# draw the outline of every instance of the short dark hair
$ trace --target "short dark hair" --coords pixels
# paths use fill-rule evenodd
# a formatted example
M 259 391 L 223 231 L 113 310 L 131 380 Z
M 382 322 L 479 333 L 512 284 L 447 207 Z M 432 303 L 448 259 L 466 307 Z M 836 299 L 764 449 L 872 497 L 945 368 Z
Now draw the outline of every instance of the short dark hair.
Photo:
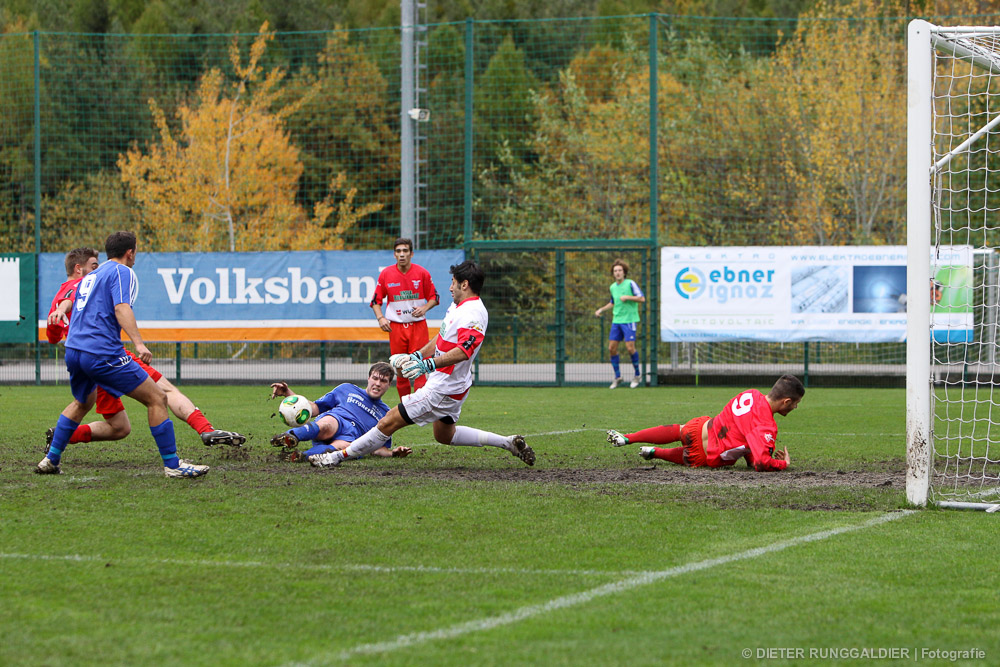
M 136 237 L 133 232 L 125 231 L 118 231 L 110 234 L 105 243 L 105 250 L 109 259 L 116 259 L 124 256 L 128 250 L 132 250 L 136 249 Z
M 368 378 L 375 374 L 385 378 L 391 382 L 395 376 L 395 372 L 392 366 L 385 362 L 380 361 L 373 364 L 370 368 L 368 374 Z
M 413 251 L 413 244 L 411 238 L 400 237 L 395 240 L 392 247 L 394 252 L 397 246 L 402 245 L 406 245 L 411 252 Z
M 778 400 L 786 398 L 800 399 L 804 396 L 805 388 L 802 382 L 795 376 L 786 374 L 781 376 L 775 383 L 768 394 L 772 398 Z
M 629 272 L 629 266 L 624 260 L 620 259 L 616 259 L 613 263 L 611 267 L 611 272 L 613 277 L 614 271 L 615 266 L 621 266 L 624 272 L 624 276 L 627 277 Z
M 65 265 L 67 277 L 71 276 L 74 270 L 76 265 L 83 265 L 92 257 L 97 258 L 99 255 L 98 251 L 88 247 L 81 247 L 71 250 L 65 257 Z
M 484 273 L 476 263 L 470 260 L 467 260 L 457 265 L 452 265 L 449 270 L 458 283 L 468 281 L 470 290 L 478 296 L 480 294 L 484 281 Z

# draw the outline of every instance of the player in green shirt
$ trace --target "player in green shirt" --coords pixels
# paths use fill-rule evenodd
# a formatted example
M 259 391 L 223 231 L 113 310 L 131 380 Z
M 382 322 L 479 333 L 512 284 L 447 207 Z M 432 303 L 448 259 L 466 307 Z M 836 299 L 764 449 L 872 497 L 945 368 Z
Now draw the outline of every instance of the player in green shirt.
M 615 282 L 610 285 L 611 298 L 608 303 L 595 311 L 595 316 L 600 318 L 604 311 L 613 308 L 613 321 L 609 336 L 609 345 L 610 359 L 614 372 L 614 379 L 610 385 L 611 389 L 617 388 L 622 381 L 619 364 L 618 342 L 624 340 L 636 374 L 630 385 L 631 389 L 638 387 L 641 381 L 639 365 L 639 356 L 635 345 L 637 325 L 640 320 L 639 311 L 639 303 L 645 303 L 645 296 L 635 281 L 627 278 L 629 267 L 623 260 L 619 259 L 612 264 L 612 272 Z

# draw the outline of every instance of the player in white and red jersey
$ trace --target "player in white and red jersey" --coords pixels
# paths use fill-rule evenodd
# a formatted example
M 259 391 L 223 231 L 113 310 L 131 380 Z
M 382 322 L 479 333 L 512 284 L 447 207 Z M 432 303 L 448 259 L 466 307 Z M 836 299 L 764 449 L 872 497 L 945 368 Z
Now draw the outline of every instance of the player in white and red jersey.
M 411 379 L 428 374 L 427 383 L 412 394 L 402 397 L 402 402 L 391 410 L 371 429 L 344 450 L 319 454 L 308 458 L 313 465 L 321 467 L 337 466 L 344 460 L 358 458 L 383 446 L 397 430 L 412 424 L 424 425 L 433 423 L 434 436 L 438 443 L 456 446 L 491 446 L 505 449 L 528 465 L 534 465 L 535 454 L 521 435 L 503 436 L 490 432 L 457 425 L 462 406 L 472 385 L 472 365 L 487 332 L 488 312 L 479 297 L 484 279 L 483 271 L 471 260 L 449 268 L 453 276 L 450 288 L 453 301 L 446 314 L 437 338 L 415 353 L 392 355 L 390 364 Z
M 766 395 L 754 389 L 744 391 L 733 398 L 715 418 L 698 417 L 683 425 L 677 424 L 654 427 L 625 435 L 613 430 L 608 431 L 608 441 L 617 446 L 639 443 L 666 444 L 680 441 L 682 446 L 672 448 L 640 447 L 640 455 L 647 459 L 660 459 L 692 467 L 708 466 L 713 468 L 731 466 L 740 458 L 746 459 L 747 466 L 761 472 L 784 470 L 791 463 L 787 450 L 776 450 L 777 426 L 774 417 L 775 413 L 785 416 L 797 407 L 805 391 L 803 384 L 794 376 L 782 375 Z
M 98 251 L 83 246 L 67 253 L 65 260 L 67 279 L 60 287 L 52 301 L 48 315 L 46 332 L 48 341 L 53 344 L 59 344 L 67 334 L 77 286 L 83 277 L 98 267 Z M 154 368 L 145 363 L 129 350 L 124 351 L 141 367 L 166 394 L 168 405 L 172 412 L 191 426 L 200 436 L 205 445 L 226 444 L 238 446 L 245 442 L 245 436 L 235 432 L 216 429 L 190 399 L 181 392 Z M 112 396 L 98 387 L 95 409 L 105 420 L 78 425 L 68 443 L 119 440 L 127 437 L 131 431 L 131 424 L 120 397 Z M 55 428 L 50 428 L 46 434 L 46 444 L 51 444 Z
M 380 328 L 390 334 L 390 354 L 410 354 L 423 348 L 429 341 L 428 330 L 425 317 L 427 312 L 439 303 L 439 298 L 428 271 L 424 267 L 412 263 L 412 241 L 407 238 L 398 238 L 394 243 L 394 254 L 397 265 L 386 267 L 379 275 L 374 296 L 370 304 L 376 316 Z M 411 393 L 410 380 L 399 373 L 397 379 L 397 389 L 400 397 Z M 422 387 L 427 378 L 421 376 L 414 380 L 414 389 Z M 382 301 L 386 300 L 386 310 L 383 316 Z

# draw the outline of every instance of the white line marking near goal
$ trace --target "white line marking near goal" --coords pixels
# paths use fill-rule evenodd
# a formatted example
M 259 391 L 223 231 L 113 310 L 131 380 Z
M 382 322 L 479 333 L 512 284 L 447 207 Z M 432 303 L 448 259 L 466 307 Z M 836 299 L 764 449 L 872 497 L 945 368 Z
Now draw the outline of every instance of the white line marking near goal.
M 640 575 L 643 571 L 627 570 L 547 569 L 504 568 L 470 568 L 419 566 L 385 566 L 365 564 L 341 564 L 337 565 L 311 564 L 307 567 L 311 571 L 345 571 L 381 573 L 385 574 L 400 573 L 498 575 L 580 576 L 618 577 Z M 65 555 L 10 553 L 0 553 L 0 559 L 81 562 L 155 563 L 163 565 L 206 567 L 286 569 L 303 569 L 305 565 L 294 563 L 273 563 L 258 561 L 227 561 L 192 559 L 158 559 L 151 561 L 145 559 L 108 557 L 100 555 L 85 555 L 73 554 Z
M 294 663 L 310 665 L 333 660 L 346 661 L 353 656 L 386 653 L 436 640 L 447 639 L 508 625 L 553 611 L 586 603 L 597 598 L 619 593 L 654 583 L 665 579 L 743 560 L 755 558 L 792 547 L 883 524 L 913 514 L 914 510 L 905 510 L 880 516 L 860 524 L 827 530 L 717 558 L 700 561 L 660 571 L 647 572 L 588 590 L 556 598 L 540 604 L 525 606 L 501 615 L 469 621 L 433 631 L 405 634 L 388 641 L 358 645 L 333 656 L 320 656 L 306 663 Z

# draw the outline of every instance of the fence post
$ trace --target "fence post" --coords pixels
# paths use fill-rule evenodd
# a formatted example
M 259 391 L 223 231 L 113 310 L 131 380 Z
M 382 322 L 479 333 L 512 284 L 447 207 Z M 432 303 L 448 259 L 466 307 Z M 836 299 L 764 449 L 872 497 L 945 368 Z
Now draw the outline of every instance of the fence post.
M 34 203 L 34 231 L 36 268 L 35 273 L 36 295 L 38 291 L 41 245 L 40 237 L 41 217 L 41 151 L 40 147 L 41 137 L 40 96 L 40 38 L 39 33 L 36 29 L 33 33 L 33 66 L 34 96 L 33 102 L 34 110 Z M 41 344 L 36 334 L 34 343 L 35 361 L 35 385 L 41 385 Z M 37 316 L 31 326 L 37 329 Z
M 472 212 L 473 189 L 473 86 L 474 68 L 473 52 L 474 20 L 467 17 L 465 25 L 465 73 L 464 90 L 465 94 L 464 105 L 464 162 L 463 175 L 464 195 L 463 234 L 465 245 L 469 244 L 473 238 Z
M 649 18 L 650 119 L 649 124 L 650 194 L 650 262 L 651 270 L 646 272 L 648 302 L 647 335 L 648 354 L 643 355 L 644 360 L 648 360 L 649 370 L 647 377 L 650 385 L 655 387 L 658 383 L 659 300 L 658 213 L 658 43 L 658 14 L 652 13 Z
M 326 355 L 327 357 L 326 348 L 326 342 L 321 340 L 320 345 L 320 383 L 325 386 L 326 382 Z
M 182 377 L 182 356 L 181 343 L 176 341 L 175 346 L 175 382 L 180 384 Z
M 556 250 L 556 319 L 555 323 L 556 345 L 556 384 L 562 387 L 565 383 L 565 373 L 566 353 L 565 344 L 566 304 L 565 283 L 566 271 L 565 250 Z

